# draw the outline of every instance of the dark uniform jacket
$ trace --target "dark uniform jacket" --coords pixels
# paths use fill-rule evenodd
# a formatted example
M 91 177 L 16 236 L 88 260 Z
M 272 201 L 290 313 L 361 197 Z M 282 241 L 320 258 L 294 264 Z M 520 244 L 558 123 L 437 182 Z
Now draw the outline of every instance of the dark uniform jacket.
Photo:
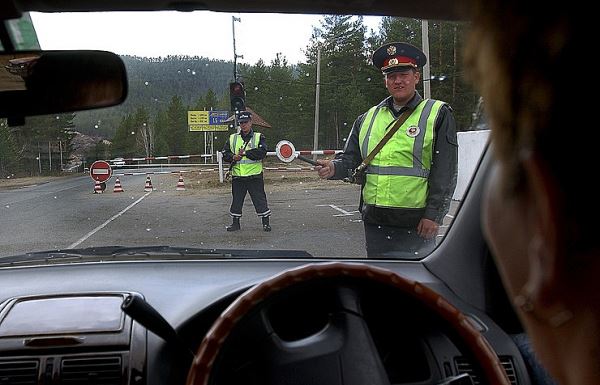
M 444 217 L 448 212 L 452 196 L 456 185 L 458 148 L 455 122 L 451 109 L 447 104 L 440 109 L 435 125 L 432 165 L 428 180 L 428 194 L 425 208 L 384 208 L 361 203 L 360 208 L 364 222 L 369 223 L 402 227 L 416 228 L 419 222 L 423 218 L 429 219 L 441 224 Z M 335 175 L 330 179 L 342 179 L 351 175 L 353 170 L 363 161 L 359 143 L 359 132 L 366 113 L 357 118 L 354 123 L 343 153 L 338 154 L 334 160 L 335 168 Z M 418 91 L 408 104 L 398 111 L 393 110 L 393 100 L 391 96 L 382 101 L 397 117 L 408 107 L 415 108 L 423 99 Z
M 249 144 L 245 151 L 245 155 L 248 159 L 253 160 L 260 160 L 265 158 L 267 153 L 266 141 L 265 136 L 261 133 L 258 147 L 253 149 L 249 149 Z M 223 161 L 225 162 L 232 163 L 234 155 L 231 150 L 230 139 L 229 135 L 228 138 L 224 146 L 222 151 L 223 157 Z M 245 142 L 252 140 L 255 131 L 251 128 L 247 135 L 244 135 L 242 131 L 240 131 L 241 138 Z M 262 172 L 261 174 L 244 177 L 247 178 L 258 177 L 262 177 Z

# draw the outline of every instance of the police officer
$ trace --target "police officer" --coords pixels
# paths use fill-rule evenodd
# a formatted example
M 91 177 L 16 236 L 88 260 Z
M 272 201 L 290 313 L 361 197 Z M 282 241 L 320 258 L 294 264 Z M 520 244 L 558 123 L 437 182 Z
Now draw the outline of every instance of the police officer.
M 320 160 L 316 169 L 322 178 L 341 179 L 348 177 L 379 142 L 400 115 L 406 110 L 408 118 L 368 164 L 362 185 L 360 206 L 365 230 L 367 256 L 374 257 L 420 258 L 433 250 L 440 225 L 448 210 L 456 184 L 457 162 L 457 145 L 455 121 L 450 106 L 441 101 L 430 99 L 424 100 L 415 89 L 420 80 L 420 69 L 427 61 L 423 52 L 410 44 L 394 42 L 383 45 L 374 52 L 372 58 L 373 64 L 382 71 L 384 82 L 390 96 L 358 117 L 355 121 L 343 152 L 332 161 Z
M 266 156 L 267 150 L 264 135 L 252 129 L 252 114 L 248 111 L 241 111 L 238 120 L 240 127 L 239 133 L 231 134 L 223 149 L 223 161 L 232 163 L 231 171 L 232 179 L 232 194 L 233 198 L 230 211 L 233 221 L 231 225 L 226 227 L 227 231 L 235 231 L 240 230 L 240 219 L 242 215 L 242 207 L 247 192 L 249 193 L 257 214 L 262 219 L 263 231 L 271 231 L 269 220 L 271 211 L 268 207 L 264 186 L 262 160 Z

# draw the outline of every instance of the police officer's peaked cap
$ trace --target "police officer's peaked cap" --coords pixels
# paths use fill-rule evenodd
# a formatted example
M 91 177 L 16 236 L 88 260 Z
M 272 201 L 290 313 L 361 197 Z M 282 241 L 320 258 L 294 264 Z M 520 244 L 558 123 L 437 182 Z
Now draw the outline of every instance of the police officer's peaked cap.
M 408 43 L 392 42 L 384 45 L 375 50 L 372 56 L 372 61 L 374 66 L 381 70 L 383 74 L 400 71 L 405 71 L 412 68 L 418 68 L 424 66 L 427 61 L 425 54 L 418 48 Z
M 251 112 L 247 111 L 242 111 L 239 113 L 238 120 L 239 122 L 243 122 L 250 121 L 252 117 L 252 116 Z

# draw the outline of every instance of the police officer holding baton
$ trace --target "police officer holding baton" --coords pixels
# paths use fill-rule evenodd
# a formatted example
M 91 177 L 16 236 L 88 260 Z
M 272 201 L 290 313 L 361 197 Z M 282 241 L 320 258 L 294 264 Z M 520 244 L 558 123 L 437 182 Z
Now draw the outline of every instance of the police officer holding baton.
M 232 181 L 232 194 L 233 198 L 230 210 L 230 214 L 233 220 L 232 224 L 226 227 L 227 231 L 236 231 L 241 229 L 240 222 L 244 200 L 247 192 L 249 193 L 257 215 L 262 218 L 263 231 L 271 231 L 269 220 L 271 211 L 268 207 L 264 186 L 262 161 L 267 153 L 266 143 L 264 135 L 252 129 L 252 114 L 248 111 L 240 111 L 238 119 L 241 132 L 231 134 L 225 144 L 222 152 L 224 161 L 232 163 L 231 171 Z
M 450 106 L 441 101 L 430 99 L 424 100 L 416 90 L 420 77 L 420 69 L 427 61 L 423 52 L 409 43 L 387 43 L 373 52 L 373 64 L 382 71 L 384 82 L 390 96 L 356 119 L 344 150 L 333 161 L 319 160 L 320 165 L 315 168 L 322 178 L 356 181 L 362 185 L 360 209 L 364 223 L 367 253 L 369 257 L 421 258 L 433 250 L 440 225 L 448 210 L 456 183 L 457 163 L 457 143 L 455 122 Z

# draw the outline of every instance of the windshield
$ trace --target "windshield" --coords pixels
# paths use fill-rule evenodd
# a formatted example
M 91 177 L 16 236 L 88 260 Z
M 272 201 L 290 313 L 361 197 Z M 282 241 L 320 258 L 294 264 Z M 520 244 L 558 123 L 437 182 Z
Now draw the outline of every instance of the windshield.
M 129 89 L 126 101 L 117 107 L 27 118 L 24 125 L 11 125 L 0 119 L 0 258 L 39 251 L 99 248 L 127 256 L 122 247 L 137 247 L 129 254 L 182 253 L 182 249 L 204 249 L 197 254 L 215 257 L 258 256 L 243 251 L 269 250 L 263 257 L 317 257 L 422 259 L 442 241 L 460 205 L 487 139 L 487 127 L 479 119 L 480 97 L 465 83 L 460 63 L 466 26 L 462 23 L 373 16 L 150 12 L 30 14 L 40 49 L 98 49 L 117 53 L 126 65 Z M 168 246 L 174 249 L 142 249 L 153 246 Z

